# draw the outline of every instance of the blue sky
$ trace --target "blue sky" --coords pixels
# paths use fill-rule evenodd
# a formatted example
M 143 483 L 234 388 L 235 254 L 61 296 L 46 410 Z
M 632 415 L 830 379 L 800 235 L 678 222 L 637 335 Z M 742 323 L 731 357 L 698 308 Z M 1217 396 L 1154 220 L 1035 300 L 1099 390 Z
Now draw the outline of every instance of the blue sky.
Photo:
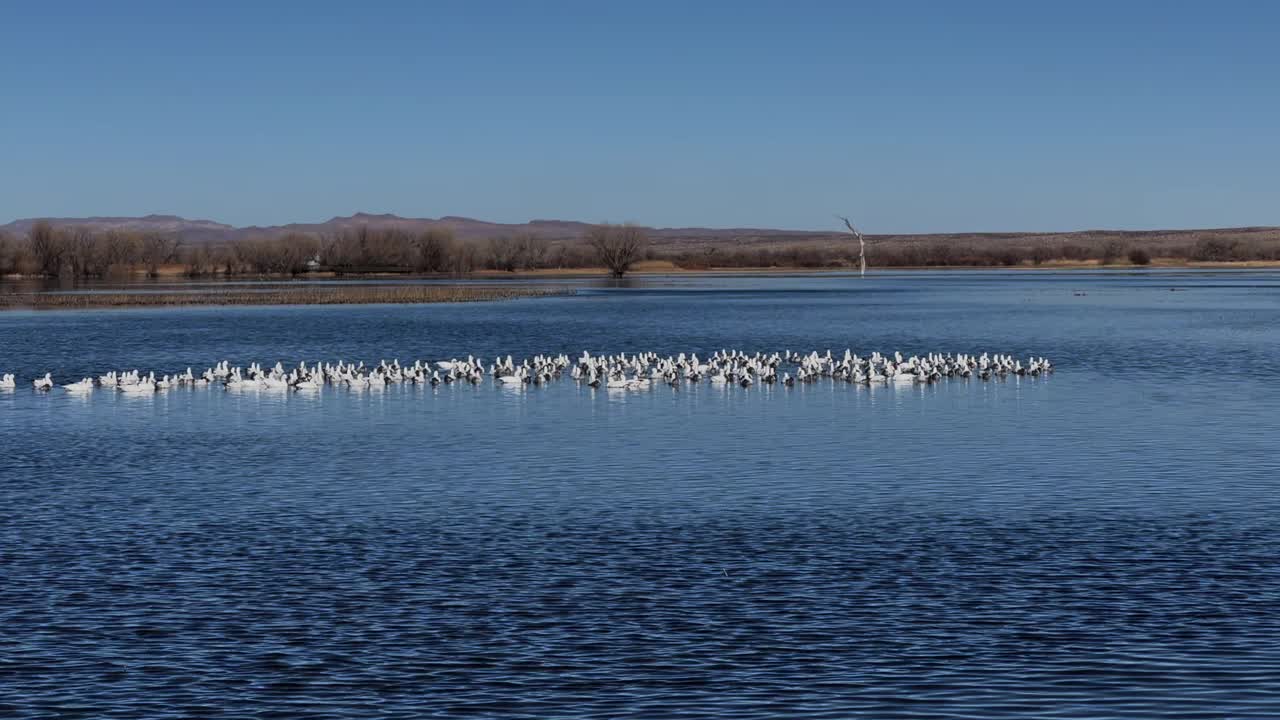
M 245 225 L 321 220 L 359 210 L 417 216 L 463 215 L 513 223 L 533 218 L 629 221 L 663 225 L 835 228 L 834 213 L 851 214 L 871 232 L 1186 227 L 1280 224 L 1280 2 L 775 2 L 215 2 L 22 3 L 0 0 L 0 223 L 17 217 L 168 213 Z

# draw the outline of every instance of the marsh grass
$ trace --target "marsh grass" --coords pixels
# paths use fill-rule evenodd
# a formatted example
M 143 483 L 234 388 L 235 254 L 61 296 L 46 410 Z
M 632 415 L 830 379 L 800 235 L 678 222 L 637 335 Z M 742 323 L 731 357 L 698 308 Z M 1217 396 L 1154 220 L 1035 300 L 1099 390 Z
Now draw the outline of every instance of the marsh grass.
M 70 309 L 215 305 L 298 305 L 446 303 L 488 301 L 571 294 L 571 290 L 564 288 L 427 286 L 386 286 L 334 287 L 330 286 L 255 290 L 246 289 L 187 292 L 106 292 L 84 293 L 16 293 L 0 294 L 0 309 Z

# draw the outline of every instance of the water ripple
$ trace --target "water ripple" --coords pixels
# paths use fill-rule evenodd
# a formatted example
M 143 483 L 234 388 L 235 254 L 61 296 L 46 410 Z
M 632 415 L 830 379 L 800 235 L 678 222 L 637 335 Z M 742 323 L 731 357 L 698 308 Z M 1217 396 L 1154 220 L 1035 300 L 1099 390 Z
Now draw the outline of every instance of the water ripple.
M 1031 280 L 994 287 L 980 278 L 892 279 L 894 293 L 845 292 L 824 278 L 815 293 L 728 282 L 721 294 L 659 288 L 498 306 L 130 312 L 0 316 L 0 367 L 186 366 L 189 358 L 244 357 L 432 357 L 495 348 L 521 355 L 596 344 L 609 350 L 737 347 L 996 346 L 1058 357 L 1063 371 L 1049 379 L 904 388 L 666 389 L 620 395 L 566 386 L 513 393 L 490 387 L 287 394 L 174 391 L 147 398 L 0 395 L 0 689 L 0 716 L 23 718 L 335 717 L 1026 718 L 1272 718 L 1280 716 L 1280 547 L 1275 368 L 1280 308 L 1250 277 L 1178 275 L 1187 292 L 1170 294 L 1149 277 Z

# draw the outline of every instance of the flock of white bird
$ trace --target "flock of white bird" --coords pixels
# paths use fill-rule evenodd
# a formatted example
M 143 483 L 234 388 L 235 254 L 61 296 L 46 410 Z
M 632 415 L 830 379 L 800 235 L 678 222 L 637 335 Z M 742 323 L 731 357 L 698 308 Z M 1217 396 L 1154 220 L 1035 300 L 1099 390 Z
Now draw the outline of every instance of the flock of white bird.
M 1037 376 L 1053 372 L 1054 366 L 1046 357 L 1031 357 L 1025 362 L 1005 354 L 952 354 L 930 353 L 923 356 L 873 353 L 863 358 L 846 349 L 842 356 L 826 353 L 748 353 L 737 350 L 719 350 L 704 360 L 696 354 L 665 356 L 654 353 L 595 355 L 585 352 L 575 359 L 565 355 L 539 355 L 517 362 L 509 355 L 488 362 L 474 356 L 402 365 L 397 359 L 367 367 L 362 363 L 300 363 L 291 369 L 278 362 L 268 369 L 254 362 L 247 367 L 232 366 L 225 360 L 197 374 L 189 368 L 179 374 L 157 376 L 154 372 L 114 371 L 59 386 L 68 393 L 85 394 L 101 389 L 130 394 L 149 394 L 175 387 L 220 386 L 228 390 L 261 389 L 307 391 L 327 386 L 377 389 L 400 383 L 436 385 L 456 383 L 481 384 L 488 378 L 503 386 L 545 385 L 566 377 L 586 386 L 639 391 L 660 382 L 675 387 L 685 384 L 737 385 L 745 388 L 758 384 L 790 386 L 825 379 L 859 385 L 932 383 L 948 378 L 996 379 L 1011 376 Z M 49 391 L 58 386 L 49 372 L 31 382 L 35 391 Z M 17 388 L 14 374 L 0 375 L 0 391 Z

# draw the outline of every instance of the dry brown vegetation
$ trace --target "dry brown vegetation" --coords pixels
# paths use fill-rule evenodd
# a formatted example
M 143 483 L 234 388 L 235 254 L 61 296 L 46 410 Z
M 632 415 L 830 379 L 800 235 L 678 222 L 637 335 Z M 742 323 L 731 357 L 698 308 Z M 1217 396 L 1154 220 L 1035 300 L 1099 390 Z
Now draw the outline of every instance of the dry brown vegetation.
M 158 274 L 162 265 L 179 264 L 187 276 L 226 275 L 293 276 L 320 270 L 338 275 L 377 273 L 416 273 L 461 276 L 479 271 L 516 272 L 603 268 L 618 277 L 642 261 L 668 262 L 678 269 L 788 268 L 811 269 L 856 267 L 858 243 L 846 234 L 782 233 L 758 235 L 673 237 L 667 230 L 651 239 L 643 228 L 631 225 L 589 225 L 577 239 L 550 239 L 527 230 L 481 239 L 459 240 L 447 227 L 421 230 L 363 225 L 325 233 L 299 232 L 238 239 L 222 244 L 195 243 L 182 245 L 172 235 L 114 230 L 96 232 L 82 226 L 56 226 L 42 220 L 21 237 L 0 233 L 0 273 L 65 278 L 100 277 L 136 273 Z M 1280 228 L 1240 228 L 1221 230 L 1124 232 L 1114 231 L 1026 234 L 1010 233 L 868 236 L 868 262 L 873 267 L 1001 267 L 1115 264 L 1126 265 L 1244 262 L 1280 262 Z
M 1072 264 L 1119 264 L 1146 265 L 1157 259 L 1177 263 L 1212 263 L 1259 261 L 1280 262 L 1280 230 L 1272 228 L 1246 228 L 1233 230 L 1128 232 L 1106 231 L 1053 234 L 985 234 L 868 236 L 868 263 L 874 267 L 1008 267 Z M 857 266 L 857 242 L 835 236 L 825 240 L 797 242 L 783 245 L 746 243 L 736 246 L 709 244 L 695 248 L 661 249 L 657 255 L 687 269 L 736 268 L 851 268 Z
M 347 285 L 343 286 L 317 286 L 290 288 L 217 290 L 194 292 L 139 293 L 135 292 L 63 293 L 16 293 L 0 294 L 0 309 L 66 309 L 216 305 L 414 304 L 488 301 L 567 294 L 567 290 L 562 288 L 477 286 L 437 286 L 424 285 L 390 286 Z

